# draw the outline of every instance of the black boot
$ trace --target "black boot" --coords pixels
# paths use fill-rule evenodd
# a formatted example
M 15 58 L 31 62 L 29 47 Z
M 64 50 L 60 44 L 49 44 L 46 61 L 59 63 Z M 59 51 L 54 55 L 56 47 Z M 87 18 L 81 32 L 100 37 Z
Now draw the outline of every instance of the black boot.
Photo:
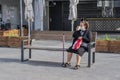
M 66 63 L 62 66 L 66 68 L 71 67 L 71 64 L 70 63 Z
M 80 68 L 80 65 L 77 65 L 73 68 L 76 70 Z

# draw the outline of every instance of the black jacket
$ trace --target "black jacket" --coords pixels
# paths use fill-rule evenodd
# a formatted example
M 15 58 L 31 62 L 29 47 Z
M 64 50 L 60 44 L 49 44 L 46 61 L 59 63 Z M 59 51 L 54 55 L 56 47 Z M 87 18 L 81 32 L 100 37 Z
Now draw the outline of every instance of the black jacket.
M 87 30 L 85 30 L 83 36 L 80 31 L 81 31 L 80 29 L 79 31 L 75 31 L 73 34 L 73 39 L 74 37 L 73 41 L 73 45 L 74 43 L 78 38 L 82 36 L 83 40 L 83 42 L 87 43 L 91 42 L 91 40 L 92 36 L 91 31 Z

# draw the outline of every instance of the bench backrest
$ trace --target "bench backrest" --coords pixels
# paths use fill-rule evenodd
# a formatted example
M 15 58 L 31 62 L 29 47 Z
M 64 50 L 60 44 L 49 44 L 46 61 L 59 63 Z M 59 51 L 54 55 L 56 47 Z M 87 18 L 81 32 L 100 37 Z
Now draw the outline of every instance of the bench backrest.
M 32 31 L 31 37 L 32 39 L 41 40 L 62 40 L 63 33 L 65 36 L 65 40 L 67 41 L 71 41 L 74 39 L 72 38 L 73 32 L 69 31 L 34 31 L 33 33 Z M 92 32 L 92 42 L 96 42 L 95 41 L 97 35 L 97 32 Z
M 72 41 L 73 40 L 72 36 L 73 32 L 70 33 L 72 34 L 66 35 L 65 36 L 65 40 L 68 41 Z M 90 41 L 95 42 L 97 37 L 97 32 L 92 32 L 92 40 Z
M 92 42 L 96 42 L 97 34 L 97 32 L 92 32 Z

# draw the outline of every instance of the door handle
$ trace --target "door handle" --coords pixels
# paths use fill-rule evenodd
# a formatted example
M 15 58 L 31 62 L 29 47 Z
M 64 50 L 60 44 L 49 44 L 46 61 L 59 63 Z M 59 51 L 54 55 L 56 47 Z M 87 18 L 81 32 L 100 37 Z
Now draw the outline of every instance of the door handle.
M 52 18 L 50 18 L 49 21 L 52 22 Z

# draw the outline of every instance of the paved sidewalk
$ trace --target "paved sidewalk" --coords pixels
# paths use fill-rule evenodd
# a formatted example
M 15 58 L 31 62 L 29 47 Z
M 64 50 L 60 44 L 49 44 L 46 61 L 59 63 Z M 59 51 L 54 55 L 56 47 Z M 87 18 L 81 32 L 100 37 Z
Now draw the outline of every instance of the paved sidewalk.
M 119 80 L 120 78 L 120 58 L 120 54 L 99 53 L 96 53 L 96 63 L 89 68 L 87 68 L 87 53 L 83 56 L 81 64 L 81 68 L 78 70 L 73 70 L 72 68 L 75 64 L 75 55 L 73 56 L 72 63 L 72 67 L 70 68 L 65 68 L 61 67 L 61 58 L 62 60 L 61 54 L 63 52 L 52 51 L 48 51 L 40 50 L 42 51 L 37 50 L 33 50 L 32 58 L 30 61 L 24 62 L 20 62 L 20 49 L 10 48 L 0 48 L 0 80 Z M 33 41 L 33 45 L 38 46 L 44 46 L 45 44 L 49 46 L 62 46 L 62 45 L 61 41 L 46 41 L 48 42 L 42 41 Z M 68 42 L 66 43 L 66 47 L 70 46 L 71 44 L 72 43 Z M 25 57 L 27 58 L 28 57 L 27 54 Z M 26 49 L 26 55 L 27 53 L 28 52 Z

